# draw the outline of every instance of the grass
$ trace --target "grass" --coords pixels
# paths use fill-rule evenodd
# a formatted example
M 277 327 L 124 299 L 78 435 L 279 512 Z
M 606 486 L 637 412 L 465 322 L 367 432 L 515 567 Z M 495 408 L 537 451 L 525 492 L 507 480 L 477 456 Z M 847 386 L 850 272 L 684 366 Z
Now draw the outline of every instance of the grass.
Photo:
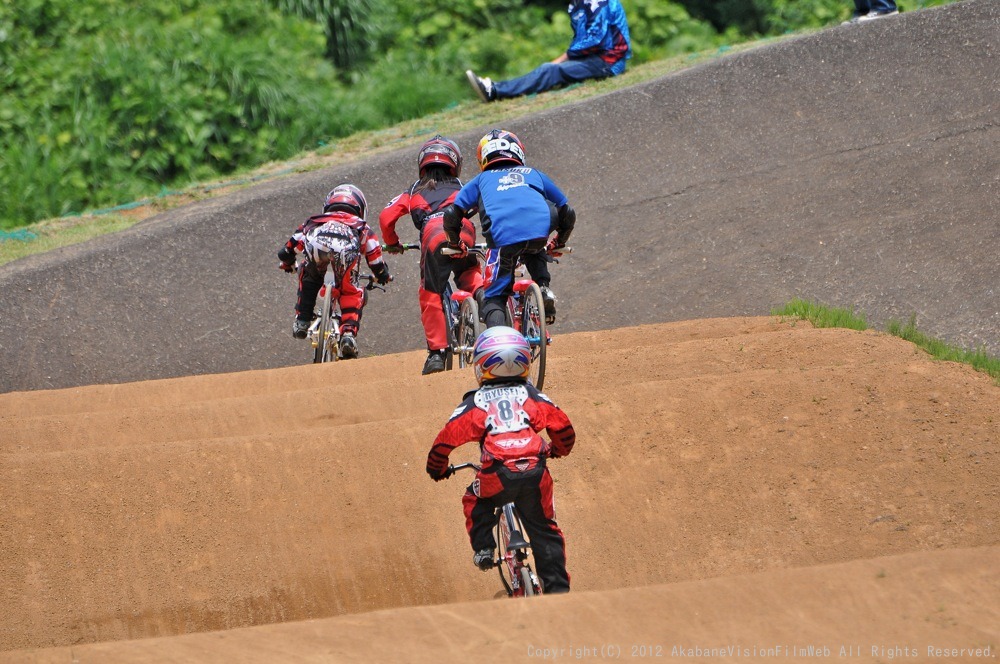
M 1000 385 L 1000 358 L 992 357 L 982 350 L 971 351 L 953 346 L 928 336 L 916 329 L 914 315 L 906 325 L 897 320 L 889 320 L 885 330 L 890 334 L 910 342 L 921 348 L 938 360 L 957 362 L 970 365 L 975 369 L 991 376 L 997 385 Z M 860 331 L 869 329 L 864 314 L 842 309 L 828 307 L 799 299 L 793 299 L 781 308 L 772 310 L 772 315 L 807 320 L 818 328 L 846 328 Z
M 500 125 L 509 120 L 638 84 L 687 69 L 693 66 L 815 31 L 805 30 L 797 33 L 653 61 L 630 67 L 623 75 L 550 92 L 486 105 L 474 99 L 470 90 L 468 98 L 443 111 L 401 123 L 386 129 L 361 132 L 300 155 L 294 161 L 267 164 L 225 180 L 198 184 L 177 192 L 166 192 L 156 198 L 132 202 L 122 201 L 122 205 L 110 209 L 37 222 L 10 233 L 0 231 L 0 265 L 28 256 L 79 243 L 107 234 L 121 231 L 158 213 L 198 200 L 218 196 L 260 181 L 347 163 L 410 145 L 415 147 L 433 133 L 454 134 L 485 125 Z

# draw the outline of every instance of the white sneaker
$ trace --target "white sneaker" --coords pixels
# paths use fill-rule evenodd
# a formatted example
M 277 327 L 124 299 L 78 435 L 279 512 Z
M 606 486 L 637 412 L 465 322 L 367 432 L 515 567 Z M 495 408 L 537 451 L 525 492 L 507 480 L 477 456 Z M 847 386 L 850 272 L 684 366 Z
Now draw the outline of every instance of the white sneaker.
M 871 11 L 867 14 L 861 15 L 856 18 L 852 22 L 860 23 L 878 19 L 898 14 L 898 10 L 893 10 L 889 11 Z
M 495 99 L 495 94 L 494 85 L 490 78 L 487 77 L 483 78 L 476 76 L 472 70 L 466 70 L 465 74 L 470 85 L 482 102 L 487 103 Z

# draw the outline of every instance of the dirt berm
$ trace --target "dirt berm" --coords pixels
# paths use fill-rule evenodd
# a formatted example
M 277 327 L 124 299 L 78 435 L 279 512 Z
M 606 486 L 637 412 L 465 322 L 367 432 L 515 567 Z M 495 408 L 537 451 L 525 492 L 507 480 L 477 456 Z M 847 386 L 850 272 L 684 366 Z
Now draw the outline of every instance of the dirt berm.
M 871 647 L 954 648 L 1000 645 L 999 491 L 1000 387 L 967 366 L 933 361 L 909 343 L 884 334 L 810 327 L 773 318 L 727 318 L 557 336 L 546 391 L 574 418 L 579 442 L 570 457 L 552 462 L 559 519 L 567 535 L 574 593 L 530 600 L 495 600 L 499 579 L 474 568 L 461 514 L 462 478 L 434 484 L 422 469 L 430 441 L 474 378 L 468 370 L 420 377 L 420 351 L 325 365 L 1 395 L 4 469 L 0 606 L 0 662 L 326 661 L 467 661 L 482 652 L 528 661 L 536 648 L 600 646 L 649 646 L 676 659 L 675 647 L 854 647 L 862 661 L 882 661 Z M 476 451 L 467 445 L 455 457 L 471 459 Z M 250 631 L 212 632 L 268 624 Z
M 1000 227 L 996 211 L 1000 193 L 1000 143 L 998 139 L 1000 2 L 971 0 L 860 26 L 841 26 L 694 67 L 682 73 L 507 123 L 525 141 L 529 162 L 545 170 L 563 187 L 580 214 L 574 254 L 555 270 L 554 286 L 561 299 L 561 332 L 606 329 L 624 325 L 738 315 L 763 315 L 794 297 L 862 311 L 879 327 L 889 318 L 914 319 L 922 331 L 959 345 L 1000 353 Z M 275 251 L 301 219 L 317 211 L 330 185 L 347 178 L 362 186 L 374 211 L 409 184 L 413 178 L 416 141 L 389 154 L 261 184 L 237 193 L 164 213 L 123 233 L 0 267 L 0 392 L 74 386 L 303 364 L 309 355 L 290 335 L 293 281 L 276 269 Z M 365 313 L 362 352 L 387 353 L 423 348 L 416 297 L 416 256 L 389 257 L 397 279 L 388 294 L 376 293 Z M 468 157 L 488 125 L 455 136 Z

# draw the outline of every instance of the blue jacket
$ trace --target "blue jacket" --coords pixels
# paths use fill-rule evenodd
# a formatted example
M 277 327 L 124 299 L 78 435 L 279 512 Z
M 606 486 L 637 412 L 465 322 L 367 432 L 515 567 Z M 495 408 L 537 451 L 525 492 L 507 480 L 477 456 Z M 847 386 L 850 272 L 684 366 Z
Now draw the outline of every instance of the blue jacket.
M 631 58 L 630 35 L 625 13 L 620 0 L 572 0 L 568 9 L 574 33 L 574 37 L 567 51 L 568 58 L 576 59 L 597 55 L 607 64 L 613 75 L 621 74 L 625 69 L 627 59 Z
M 453 204 L 465 213 L 477 208 L 483 233 L 490 247 L 502 247 L 530 240 L 547 237 L 551 231 L 554 217 L 549 202 L 557 208 L 567 204 L 568 200 L 564 193 L 542 172 L 529 167 L 510 167 L 484 171 L 463 186 Z

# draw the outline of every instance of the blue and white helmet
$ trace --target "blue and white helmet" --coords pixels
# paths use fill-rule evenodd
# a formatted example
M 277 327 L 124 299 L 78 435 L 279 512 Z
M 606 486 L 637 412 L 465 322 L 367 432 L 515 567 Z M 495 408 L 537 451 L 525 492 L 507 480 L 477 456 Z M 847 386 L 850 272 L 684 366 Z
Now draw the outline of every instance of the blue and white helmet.
M 473 360 L 477 379 L 480 385 L 493 380 L 525 378 L 530 374 L 531 350 L 526 338 L 513 328 L 502 326 L 487 328 L 478 338 L 473 348 Z

